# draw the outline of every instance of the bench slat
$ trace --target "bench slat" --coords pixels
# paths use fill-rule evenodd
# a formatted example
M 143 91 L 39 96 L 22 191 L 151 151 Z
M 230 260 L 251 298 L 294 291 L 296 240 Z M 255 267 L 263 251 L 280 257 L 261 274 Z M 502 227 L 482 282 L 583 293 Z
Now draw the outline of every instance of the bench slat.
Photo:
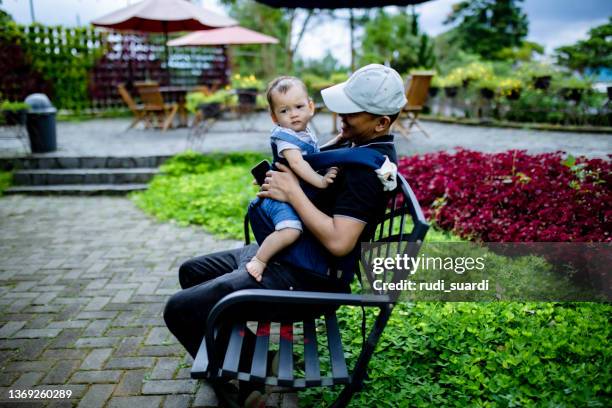
M 313 386 L 320 385 L 321 381 L 319 357 L 317 345 L 317 339 L 314 319 L 309 319 L 304 321 L 304 349 L 305 371 L 305 381 L 307 386 Z
M 234 324 L 231 332 L 229 341 L 222 368 L 222 374 L 235 376 L 238 372 L 241 351 L 246 329 L 246 322 L 242 321 Z
M 332 374 L 337 383 L 348 383 L 349 379 L 342 346 L 341 338 L 335 312 L 331 313 L 327 312 L 325 316 L 327 330 L 328 344 L 332 369 Z
M 266 377 L 267 364 L 270 333 L 270 322 L 258 322 L 257 335 L 251 369 L 251 377 L 257 381 L 264 382 Z
M 191 372 L 191 377 L 195 379 L 202 379 L 206 377 L 209 363 L 208 354 L 206 342 L 204 338 L 201 343 L 192 367 Z
M 282 386 L 291 386 L 293 382 L 293 325 L 289 322 L 282 322 L 280 330 L 279 355 L 279 364 L 278 383 Z

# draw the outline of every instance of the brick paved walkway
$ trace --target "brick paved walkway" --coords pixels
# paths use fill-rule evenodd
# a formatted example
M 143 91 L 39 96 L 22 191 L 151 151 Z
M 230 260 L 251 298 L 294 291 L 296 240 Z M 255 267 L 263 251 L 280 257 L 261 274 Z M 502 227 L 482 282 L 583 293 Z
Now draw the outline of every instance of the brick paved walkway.
M 6 406 L 9 389 L 71 389 L 73 400 L 39 402 L 32 406 L 127 407 L 164 407 L 217 406 L 216 397 L 207 384 L 189 378 L 190 359 L 163 324 L 162 311 L 167 297 L 178 289 L 177 270 L 182 261 L 192 256 L 239 245 L 237 241 L 218 241 L 196 227 L 183 228 L 167 223 L 159 223 L 142 213 L 126 198 L 96 197 L 35 197 L 11 196 L 0 198 L 0 406 Z M 268 401 L 273 407 L 295 401 L 295 394 L 273 395 Z

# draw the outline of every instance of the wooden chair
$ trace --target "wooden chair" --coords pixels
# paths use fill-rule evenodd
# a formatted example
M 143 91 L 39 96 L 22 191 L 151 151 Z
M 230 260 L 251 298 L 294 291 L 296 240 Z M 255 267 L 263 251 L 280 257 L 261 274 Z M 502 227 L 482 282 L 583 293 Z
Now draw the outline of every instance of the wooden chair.
M 176 115 L 179 107 L 177 103 L 167 104 L 165 103 L 162 96 L 158 82 L 136 82 L 135 86 L 139 94 L 144 107 L 145 114 L 155 116 L 157 119 L 158 126 L 162 126 L 162 131 L 166 131 L 171 126 Z
M 433 76 L 433 72 L 424 71 L 422 72 L 412 74 L 409 80 L 406 92 L 407 103 L 400 113 L 400 115 L 396 121 L 395 126 L 404 137 L 407 137 L 412 127 L 416 126 L 425 136 L 430 137 L 428 133 L 423 128 L 418 121 L 418 117 L 424 106 L 427 100 L 431 80 Z M 402 114 L 405 113 L 409 121 L 410 121 L 407 127 L 402 123 Z
M 136 103 L 128 91 L 124 84 L 120 84 L 117 86 L 118 92 L 122 99 L 126 104 L 134 116 L 134 118 L 128 129 L 132 128 L 141 121 L 144 121 L 146 129 L 150 127 L 151 123 L 144 109 L 144 106 L 136 104 Z
M 362 389 L 369 362 L 397 301 L 397 295 L 374 291 L 370 294 L 358 294 L 251 289 L 237 291 L 224 297 L 214 306 L 208 317 L 205 337 L 201 344 L 191 370 L 191 378 L 204 379 L 210 382 L 221 400 L 227 397 L 221 382 L 231 379 L 273 386 L 284 386 L 296 388 L 343 385 L 343 389 L 332 407 L 342 407 L 347 406 L 353 395 Z M 404 178 L 398 174 L 398 187 L 384 217 L 379 223 L 371 242 L 376 248 L 374 252 L 382 250 L 388 245 L 401 246 L 397 251 L 413 257 L 417 255 L 429 227 L 423 215 L 415 195 Z M 340 325 L 335 312 L 341 306 L 377 307 L 379 311 L 366 340 L 365 334 L 366 330 L 365 319 L 362 325 L 362 349 L 353 368 L 347 367 L 344 355 Z M 303 310 L 320 310 L 314 317 L 311 311 L 308 316 L 289 320 L 280 320 L 280 338 L 278 342 L 278 368 L 274 363 L 270 364 L 269 353 L 272 340 L 271 325 L 279 310 L 285 311 L 296 304 Z M 244 347 L 248 316 L 254 308 L 258 309 L 258 318 L 254 348 Z M 381 279 L 380 275 L 375 275 L 371 266 L 372 257 L 359 260 L 371 289 L 373 280 Z M 405 278 L 410 271 L 401 269 L 385 272 L 384 280 L 398 282 Z M 295 366 L 293 353 L 294 345 L 303 352 L 303 366 Z M 327 352 L 318 346 L 317 337 L 326 336 Z M 240 363 L 243 352 L 247 361 L 251 361 L 250 368 L 245 370 Z M 249 242 L 249 220 L 245 217 L 245 242 Z M 321 366 L 331 368 L 330 373 L 321 370 Z M 263 304 L 269 315 L 261 311 Z M 220 328 L 229 326 L 229 331 Z M 223 401 L 231 406 L 231 401 Z

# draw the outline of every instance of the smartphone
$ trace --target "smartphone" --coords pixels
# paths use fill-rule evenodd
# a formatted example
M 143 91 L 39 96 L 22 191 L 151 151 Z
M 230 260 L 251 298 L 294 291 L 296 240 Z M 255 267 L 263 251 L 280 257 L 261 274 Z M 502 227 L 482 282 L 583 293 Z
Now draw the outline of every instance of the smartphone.
M 260 186 L 264 183 L 265 178 L 268 171 L 272 169 L 270 163 L 266 160 L 261 161 L 261 162 L 251 169 L 251 172 L 257 182 Z

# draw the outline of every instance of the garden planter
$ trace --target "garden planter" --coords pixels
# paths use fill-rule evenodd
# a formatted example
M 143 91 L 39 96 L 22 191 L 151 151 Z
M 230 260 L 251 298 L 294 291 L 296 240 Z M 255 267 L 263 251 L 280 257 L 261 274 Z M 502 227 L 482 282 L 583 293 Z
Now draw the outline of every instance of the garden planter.
M 505 97 L 509 100 L 517 100 L 520 98 L 521 92 L 519 89 L 514 89 L 509 92 L 509 94 Z
M 201 112 L 204 118 L 218 118 L 222 111 L 221 107 L 222 109 L 221 103 L 215 102 L 211 102 L 213 103 L 205 103 L 198 105 L 198 108 Z
M 429 95 L 429 96 L 434 97 L 438 94 L 439 90 L 439 88 L 437 87 L 430 87 L 428 91 Z
M 456 97 L 458 91 L 458 87 L 457 86 L 454 86 L 450 87 L 445 87 L 444 90 L 446 96 L 450 98 L 452 98 Z
M 237 89 L 236 91 L 238 98 L 238 103 L 241 105 L 256 105 L 257 89 L 255 88 L 244 88 L 242 89 Z
M 494 91 L 488 88 L 480 88 L 480 90 L 479 90 L 482 97 L 486 99 L 492 99 L 494 96 Z
M 533 83 L 535 88 L 537 89 L 546 90 L 549 88 L 551 81 L 552 77 L 549 75 L 546 75 L 542 76 L 538 76 L 533 78 L 534 82 Z
M 562 96 L 565 100 L 569 100 L 574 101 L 577 103 L 581 100 L 583 91 L 583 89 L 573 88 L 561 88 L 560 92 Z
M 25 125 L 26 121 L 26 110 L 14 111 L 10 111 L 6 110 L 2 112 L 5 120 L 5 124 L 10 126 L 21 125 Z

